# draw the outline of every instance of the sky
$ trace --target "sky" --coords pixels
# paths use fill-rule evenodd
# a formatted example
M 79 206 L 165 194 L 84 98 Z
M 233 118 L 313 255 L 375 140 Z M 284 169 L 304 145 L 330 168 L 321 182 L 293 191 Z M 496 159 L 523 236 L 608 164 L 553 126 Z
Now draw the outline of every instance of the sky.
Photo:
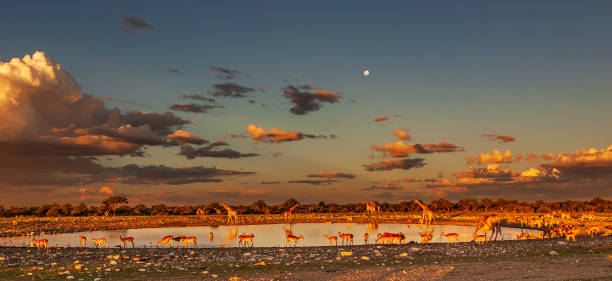
M 303 203 L 423 200 L 502 197 L 524 201 L 612 198 L 612 93 L 612 19 L 608 16 L 612 5 L 609 1 L 515 1 L 503 3 L 487 1 L 390 2 L 342 1 L 218 1 L 81 1 L 63 4 L 45 1 L 21 1 L 2 4 L 0 58 L 0 173 L 1 206 L 24 206 L 51 203 L 78 203 L 97 204 L 110 195 L 126 196 L 132 204 L 196 205 L 223 200 L 232 204 L 248 204 L 261 199 L 274 205 L 293 197 Z

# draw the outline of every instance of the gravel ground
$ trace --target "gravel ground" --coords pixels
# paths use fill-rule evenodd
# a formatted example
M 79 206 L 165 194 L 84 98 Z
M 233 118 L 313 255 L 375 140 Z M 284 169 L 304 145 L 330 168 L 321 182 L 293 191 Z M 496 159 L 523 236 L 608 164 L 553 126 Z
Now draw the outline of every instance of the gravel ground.
M 491 242 L 481 246 L 467 242 L 449 246 L 445 244 L 414 244 L 387 246 L 376 245 L 362 246 L 269 248 L 141 249 L 98 249 L 60 248 L 38 251 L 34 248 L 12 247 L 0 247 L 0 280 L 97 280 L 180 280 L 581 280 L 585 279 L 612 280 L 612 237 L 594 238 L 579 237 L 577 242 L 567 242 L 557 239 Z M 263 266 L 254 265 L 262 262 L 267 265 Z

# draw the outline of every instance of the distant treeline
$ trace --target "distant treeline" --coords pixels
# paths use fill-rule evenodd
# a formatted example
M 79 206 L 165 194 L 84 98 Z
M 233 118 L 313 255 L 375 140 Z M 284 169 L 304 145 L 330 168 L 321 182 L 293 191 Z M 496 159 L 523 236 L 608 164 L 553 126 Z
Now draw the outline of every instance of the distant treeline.
M 35 207 L 13 207 L 5 208 L 0 205 L 0 216 L 6 217 L 23 216 L 48 216 L 52 217 L 65 216 L 93 216 L 116 215 L 120 216 L 139 215 L 206 215 L 217 214 L 217 210 L 225 214 L 225 210 L 216 202 L 205 205 L 170 206 L 163 204 L 148 206 L 141 204 L 130 207 L 126 198 L 119 196 L 113 196 L 103 201 L 102 205 L 87 205 L 83 203 L 77 205 L 65 204 L 54 204 Z M 443 198 L 431 202 L 427 205 L 433 210 L 439 212 L 509 212 L 532 213 L 545 213 L 554 211 L 575 212 L 612 212 L 612 201 L 597 197 L 589 201 L 572 201 L 547 202 L 540 200 L 531 203 L 501 198 L 496 200 L 488 199 L 463 199 L 453 203 Z M 320 202 L 316 204 L 304 204 L 295 209 L 293 213 L 359 213 L 366 212 L 366 203 L 341 204 Z M 294 199 L 290 199 L 279 205 L 269 205 L 260 200 L 248 205 L 231 206 L 241 214 L 281 214 L 285 210 L 299 202 Z M 377 204 L 382 212 L 418 212 L 422 209 L 413 201 L 405 201 L 395 204 L 382 202 Z

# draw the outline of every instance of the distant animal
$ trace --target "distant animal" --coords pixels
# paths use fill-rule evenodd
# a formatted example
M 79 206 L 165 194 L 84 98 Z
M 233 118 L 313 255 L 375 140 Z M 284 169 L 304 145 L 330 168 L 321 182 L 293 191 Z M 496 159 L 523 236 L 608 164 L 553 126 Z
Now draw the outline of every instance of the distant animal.
M 123 241 L 123 247 L 126 248 L 126 245 L 127 243 L 131 243 L 134 249 L 135 245 L 134 244 L 134 238 L 132 237 L 121 237 L 121 235 L 119 235 L 119 237 L 121 241 L 122 243 Z
M 247 235 L 243 233 L 242 234 L 238 236 L 239 240 L 239 246 L 244 246 L 246 247 L 248 242 L 252 243 L 251 244 L 251 247 L 253 247 L 253 242 L 254 234 L 252 233 L 249 235 Z
M 214 237 L 213 232 L 209 232 L 209 240 L 212 241 L 213 241 Z
M 181 243 L 182 242 L 184 247 L 187 248 L 188 248 L 190 242 L 195 246 L 193 247 L 197 247 L 196 238 L 197 237 L 193 237 L 195 236 L 189 237 L 181 236 L 179 241 L 177 244 L 178 247 L 180 242 Z
M 179 235 L 181 236 L 172 237 L 171 245 L 174 246 L 173 242 L 176 242 L 177 247 L 178 247 L 181 240 L 181 239 L 185 237 L 184 235 Z
M 368 245 L 368 241 L 369 235 L 370 234 L 366 233 L 364 235 L 364 244 L 367 245 Z
M 457 243 L 460 242 L 458 233 L 450 233 L 446 234 L 443 232 L 441 232 L 440 236 L 442 237 L 446 237 L 448 241 L 447 244 L 448 246 L 451 242 L 451 239 L 453 239 L 456 241 L 453 243 Z
M 84 247 L 86 246 L 86 237 L 84 236 L 80 236 L 80 238 L 81 246 Z
M 479 245 L 484 245 L 482 244 L 487 243 L 486 235 L 484 234 L 480 234 L 482 235 L 474 235 L 474 241 Z
M 332 237 L 325 235 L 325 237 L 329 242 L 331 247 L 333 241 L 334 242 L 335 242 L 336 247 L 337 245 L 337 236 L 330 236 Z
M 297 237 L 293 235 L 287 235 L 286 238 L 286 245 L 290 245 L 292 240 L 294 242 L 294 246 L 297 246 L 297 243 L 299 239 L 304 239 L 303 235 L 301 235 L 298 237 Z
M 350 243 L 352 246 L 353 242 L 353 234 L 349 233 L 344 233 L 338 232 L 339 237 L 341 238 L 343 246 L 344 245 L 346 240 L 347 244 Z
M 156 247 L 160 245 L 158 244 L 162 244 L 167 247 L 168 243 L 171 243 L 171 246 L 173 242 L 172 241 L 173 237 L 169 235 L 162 238 L 162 239 L 156 242 Z
M 94 243 L 95 247 L 95 248 L 102 247 L 108 247 L 105 238 L 98 238 L 96 239 L 95 239 L 90 240 Z
M 37 240 L 32 237 L 31 238 L 31 242 L 36 245 L 37 249 L 40 250 L 42 248 L 46 250 L 48 249 L 48 241 L 47 239 L 43 239 Z

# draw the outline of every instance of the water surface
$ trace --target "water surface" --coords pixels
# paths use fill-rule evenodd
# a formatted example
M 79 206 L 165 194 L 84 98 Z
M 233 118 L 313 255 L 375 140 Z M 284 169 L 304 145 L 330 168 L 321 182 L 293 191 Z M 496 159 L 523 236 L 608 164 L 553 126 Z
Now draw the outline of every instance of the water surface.
M 189 236 L 196 236 L 198 247 L 239 247 L 237 236 L 243 233 L 254 235 L 254 247 L 272 247 L 285 246 L 285 233 L 292 233 L 296 236 L 304 235 L 304 239 L 299 240 L 298 246 L 328 246 L 329 242 L 323 235 L 338 236 L 338 232 L 350 233 L 354 234 L 354 245 L 364 245 L 364 234 L 369 233 L 369 243 L 373 244 L 377 234 L 387 232 L 396 233 L 401 232 L 405 234 L 408 241 L 420 242 L 419 232 L 424 231 L 416 224 L 365 224 L 335 223 L 331 224 L 319 223 L 300 223 L 298 224 L 272 224 L 256 225 L 222 226 L 175 227 L 161 228 L 148 228 L 69 233 L 50 235 L 45 235 L 41 237 L 49 240 L 49 246 L 70 247 L 80 247 L 80 236 L 87 236 L 87 247 L 93 247 L 92 238 L 106 238 L 109 247 L 115 247 L 119 245 L 123 245 L 119 239 L 120 235 L 124 237 L 134 237 L 135 247 L 155 247 L 155 242 L 167 235 L 178 236 L 182 235 Z M 429 243 L 447 242 L 446 237 L 440 237 L 440 232 L 451 233 L 458 233 L 462 242 L 471 241 L 476 226 L 438 225 L 434 225 L 430 227 L 433 232 L 433 239 Z M 28 246 L 30 242 L 29 237 L 1 237 L 0 246 Z M 504 228 L 502 230 L 502 237 L 497 239 L 514 240 L 521 230 L 516 228 Z M 213 240 L 209 239 L 209 232 L 213 232 Z M 342 244 L 340 238 L 337 243 Z

